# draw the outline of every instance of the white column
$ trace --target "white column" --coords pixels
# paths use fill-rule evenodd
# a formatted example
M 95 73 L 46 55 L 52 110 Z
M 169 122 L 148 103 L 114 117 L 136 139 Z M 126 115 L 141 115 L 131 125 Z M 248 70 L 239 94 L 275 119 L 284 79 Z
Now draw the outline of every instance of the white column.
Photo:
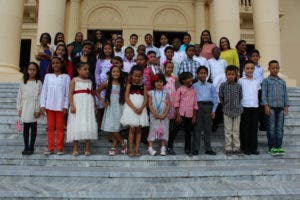
M 217 44 L 219 40 L 222 36 L 223 36 L 227 37 L 230 41 L 232 49 L 233 48 L 240 38 L 240 7 L 239 0 L 215 0 L 212 2 L 213 14 L 213 24 L 214 28 L 213 29 L 215 32 L 215 40 Z
M 196 0 L 195 5 L 195 37 L 194 39 L 195 43 L 200 43 L 200 39 L 201 33 L 205 28 L 205 1 L 203 0 Z
M 0 54 L 0 82 L 16 82 L 21 78 L 21 74 L 19 72 L 19 61 L 20 53 L 21 35 L 21 31 L 23 19 L 24 0 L 0 0 L 0 39 L 1 43 Z
M 280 35 L 279 12 L 279 0 L 255 0 L 253 4 L 253 19 L 255 38 L 255 47 L 260 51 L 261 57 L 260 63 L 266 68 L 269 61 L 275 59 L 280 61 Z
M 80 4 L 81 0 L 70 0 L 69 11 L 68 23 L 67 28 L 67 40 L 68 42 L 72 42 L 74 39 L 76 32 L 80 31 L 79 30 L 80 22 Z
M 38 17 L 38 23 L 37 32 L 38 42 L 40 36 L 43 32 L 47 32 L 51 34 L 52 40 L 53 40 L 56 33 L 59 32 L 63 32 L 64 34 L 65 13 L 66 5 L 66 0 L 40 0 L 39 2 Z

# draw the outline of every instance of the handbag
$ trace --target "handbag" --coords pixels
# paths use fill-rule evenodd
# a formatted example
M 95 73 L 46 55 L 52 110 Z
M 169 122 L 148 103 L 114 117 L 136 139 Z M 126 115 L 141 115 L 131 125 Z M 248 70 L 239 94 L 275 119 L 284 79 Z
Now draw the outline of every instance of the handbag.
M 22 125 L 20 120 L 17 120 L 15 125 L 16 127 L 16 129 L 19 133 L 22 132 Z

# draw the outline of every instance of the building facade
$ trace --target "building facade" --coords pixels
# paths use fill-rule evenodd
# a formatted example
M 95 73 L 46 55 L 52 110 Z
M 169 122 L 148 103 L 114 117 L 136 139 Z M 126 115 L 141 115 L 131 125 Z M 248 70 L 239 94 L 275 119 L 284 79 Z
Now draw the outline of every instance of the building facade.
M 21 59 L 27 58 L 34 61 L 35 50 L 38 43 L 40 34 L 48 31 L 54 39 L 55 32 L 65 32 L 66 43 L 73 41 L 76 32 L 81 31 L 87 36 L 88 32 L 96 29 L 121 32 L 125 40 L 125 45 L 128 44 L 130 33 L 136 33 L 139 37 L 139 43 L 143 43 L 145 33 L 170 32 L 182 33 L 187 32 L 191 33 L 193 43 L 199 43 L 201 31 L 207 29 L 211 30 L 213 41 L 217 44 L 220 37 L 224 36 L 228 37 L 233 48 L 239 39 L 245 39 L 247 43 L 255 46 L 261 53 L 261 63 L 267 71 L 267 62 L 272 59 L 280 60 L 282 75 L 287 81 L 290 86 L 300 85 L 300 78 L 298 74 L 300 70 L 297 66 L 296 54 L 300 43 L 300 0 L 154 0 L 150 1 L 144 0 L 0 0 L 0 38 L 2 46 L 0 50 L 0 81 L 5 82 L 18 81 L 21 76 L 19 72 Z

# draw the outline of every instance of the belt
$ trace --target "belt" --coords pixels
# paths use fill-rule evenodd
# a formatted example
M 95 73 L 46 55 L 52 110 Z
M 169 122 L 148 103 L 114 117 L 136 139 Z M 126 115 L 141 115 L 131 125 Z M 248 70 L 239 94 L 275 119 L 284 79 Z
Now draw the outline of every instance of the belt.
M 198 101 L 198 103 L 203 104 L 214 104 L 212 102 L 208 101 Z
M 92 94 L 92 91 L 90 89 L 86 89 L 84 90 L 75 90 L 74 89 L 73 94 L 82 94 L 80 93 Z

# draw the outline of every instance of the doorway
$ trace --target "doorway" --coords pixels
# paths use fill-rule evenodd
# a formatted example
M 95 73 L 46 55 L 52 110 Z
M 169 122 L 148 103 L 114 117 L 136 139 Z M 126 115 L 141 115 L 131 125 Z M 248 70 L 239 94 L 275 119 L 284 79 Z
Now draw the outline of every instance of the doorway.
M 103 36 L 105 39 L 105 41 L 111 40 L 113 34 L 116 34 L 122 36 L 122 30 L 109 30 L 93 29 L 89 29 L 87 33 L 87 37 L 89 39 L 87 40 L 94 41 L 94 38 L 93 38 L 95 34 L 96 30 L 101 30 L 102 34 L 103 32 Z
M 173 39 L 177 37 L 181 39 L 182 41 L 183 37 L 183 34 L 184 36 L 185 32 L 180 32 L 164 31 L 153 31 L 154 45 L 159 48 L 160 47 L 160 43 L 159 41 L 162 34 L 165 34 L 167 37 L 170 45 L 172 43 Z
M 22 72 L 23 72 L 24 68 L 28 65 L 30 61 L 31 45 L 31 39 L 22 39 L 21 42 L 20 54 L 19 65 L 19 71 Z

